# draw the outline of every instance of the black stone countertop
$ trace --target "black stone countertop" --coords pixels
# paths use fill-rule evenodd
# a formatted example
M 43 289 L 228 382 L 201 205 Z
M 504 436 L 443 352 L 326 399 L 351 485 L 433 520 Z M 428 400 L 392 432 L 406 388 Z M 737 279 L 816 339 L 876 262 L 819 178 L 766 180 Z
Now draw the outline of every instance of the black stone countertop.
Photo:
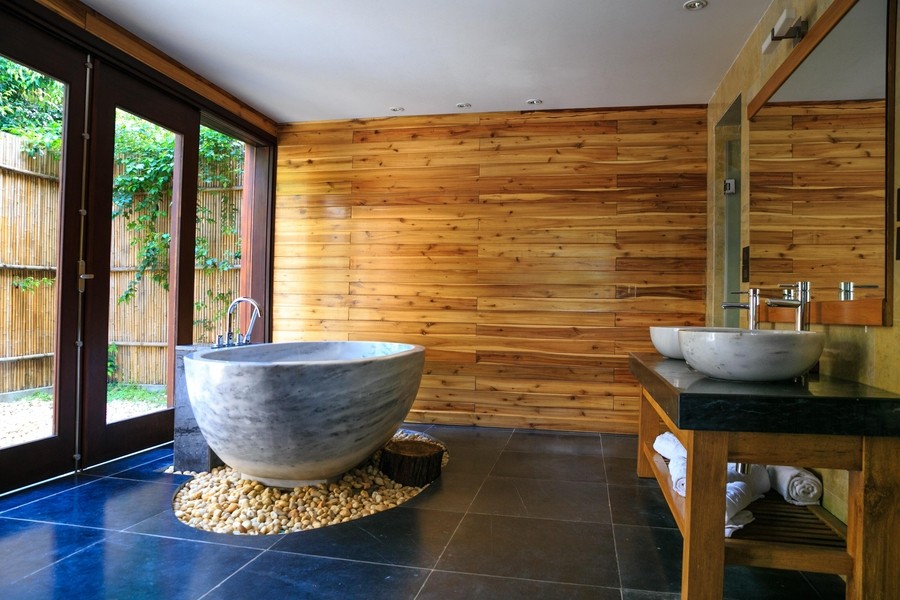
M 781 433 L 853 435 L 900 437 L 900 395 L 859 383 L 822 376 L 810 376 L 806 382 L 790 381 L 763 383 L 728 381 L 709 378 L 691 369 L 684 361 L 666 358 L 654 353 L 631 354 L 629 362 L 630 370 L 679 429 Z

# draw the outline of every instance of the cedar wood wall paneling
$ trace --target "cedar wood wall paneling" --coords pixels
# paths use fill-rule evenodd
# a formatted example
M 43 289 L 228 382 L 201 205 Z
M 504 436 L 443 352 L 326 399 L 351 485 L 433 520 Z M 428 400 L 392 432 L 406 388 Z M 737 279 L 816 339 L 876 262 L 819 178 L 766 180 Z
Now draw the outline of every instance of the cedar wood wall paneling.
M 706 198 L 706 107 L 479 114 L 305 123 L 282 126 L 279 131 L 274 256 L 274 341 L 370 339 L 416 343 L 427 347 L 425 373 L 410 421 L 493 426 L 614 432 L 636 432 L 639 387 L 626 366 L 630 351 L 652 351 L 647 327 L 656 324 L 701 325 L 705 314 Z
M 814 300 L 837 300 L 839 281 L 880 285 L 879 289 L 856 289 L 855 298 L 884 297 L 885 250 L 885 101 L 860 101 L 823 103 L 765 105 L 750 124 L 750 209 L 751 287 L 777 288 L 778 284 L 810 280 Z

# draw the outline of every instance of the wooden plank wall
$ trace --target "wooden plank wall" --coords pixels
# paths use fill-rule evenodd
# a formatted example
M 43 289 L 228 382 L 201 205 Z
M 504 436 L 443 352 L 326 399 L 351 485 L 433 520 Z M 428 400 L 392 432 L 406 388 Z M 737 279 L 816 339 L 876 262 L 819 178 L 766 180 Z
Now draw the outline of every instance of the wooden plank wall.
M 881 284 L 880 289 L 856 289 L 855 298 L 883 298 L 885 266 L 884 216 L 885 196 L 885 101 L 844 102 L 810 104 L 772 104 L 763 108 L 750 124 L 750 209 L 751 287 L 774 288 L 780 283 L 811 280 L 814 299 L 838 300 L 838 282 L 845 280 L 865 284 Z
M 652 351 L 647 327 L 654 324 L 702 325 L 705 309 L 706 199 L 706 107 L 671 107 L 642 109 L 500 113 L 342 121 L 285 125 L 279 131 L 274 258 L 274 340 L 386 340 L 422 344 L 427 348 L 425 374 L 410 420 L 435 423 L 613 432 L 636 432 L 638 386 L 627 369 L 629 351 Z

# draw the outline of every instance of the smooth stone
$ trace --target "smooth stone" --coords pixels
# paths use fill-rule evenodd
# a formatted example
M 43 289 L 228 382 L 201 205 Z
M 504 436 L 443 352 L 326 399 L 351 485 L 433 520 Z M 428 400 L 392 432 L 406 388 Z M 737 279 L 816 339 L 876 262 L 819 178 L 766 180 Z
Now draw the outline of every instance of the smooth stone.
M 173 466 L 176 471 L 185 472 L 207 472 L 225 463 L 210 448 L 197 423 L 189 399 L 186 385 L 183 360 L 185 356 L 202 349 L 210 348 L 210 345 L 186 345 L 176 347 L 176 365 L 174 395 L 174 425 Z
M 413 404 L 421 379 L 424 362 L 423 346 L 383 342 L 336 342 L 275 343 L 202 350 L 184 357 L 187 387 L 197 424 L 212 449 L 227 464 L 251 480 L 277 482 L 278 487 L 294 487 L 312 482 L 331 481 L 364 461 L 396 432 Z
M 678 333 L 682 352 L 688 365 L 706 376 L 726 380 L 763 382 L 790 379 L 804 374 L 817 362 L 824 348 L 825 336 L 823 332 L 786 330 L 753 330 L 738 328 L 682 328 Z
M 668 326 L 649 326 L 651 340 L 656 350 L 665 357 L 676 359 L 683 360 L 684 356 L 681 348 L 678 331 L 684 327 Z

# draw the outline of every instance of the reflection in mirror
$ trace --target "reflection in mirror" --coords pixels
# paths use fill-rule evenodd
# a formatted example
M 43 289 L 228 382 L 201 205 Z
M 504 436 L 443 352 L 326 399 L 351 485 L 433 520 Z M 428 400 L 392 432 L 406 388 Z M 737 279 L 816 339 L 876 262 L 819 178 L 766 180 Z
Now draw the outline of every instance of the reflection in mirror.
M 840 282 L 853 282 L 853 300 L 886 298 L 886 164 L 886 96 L 887 0 L 860 0 L 750 121 L 750 287 L 762 288 L 770 298 L 781 284 L 810 280 L 813 301 L 837 301 L 851 296 L 840 292 Z

